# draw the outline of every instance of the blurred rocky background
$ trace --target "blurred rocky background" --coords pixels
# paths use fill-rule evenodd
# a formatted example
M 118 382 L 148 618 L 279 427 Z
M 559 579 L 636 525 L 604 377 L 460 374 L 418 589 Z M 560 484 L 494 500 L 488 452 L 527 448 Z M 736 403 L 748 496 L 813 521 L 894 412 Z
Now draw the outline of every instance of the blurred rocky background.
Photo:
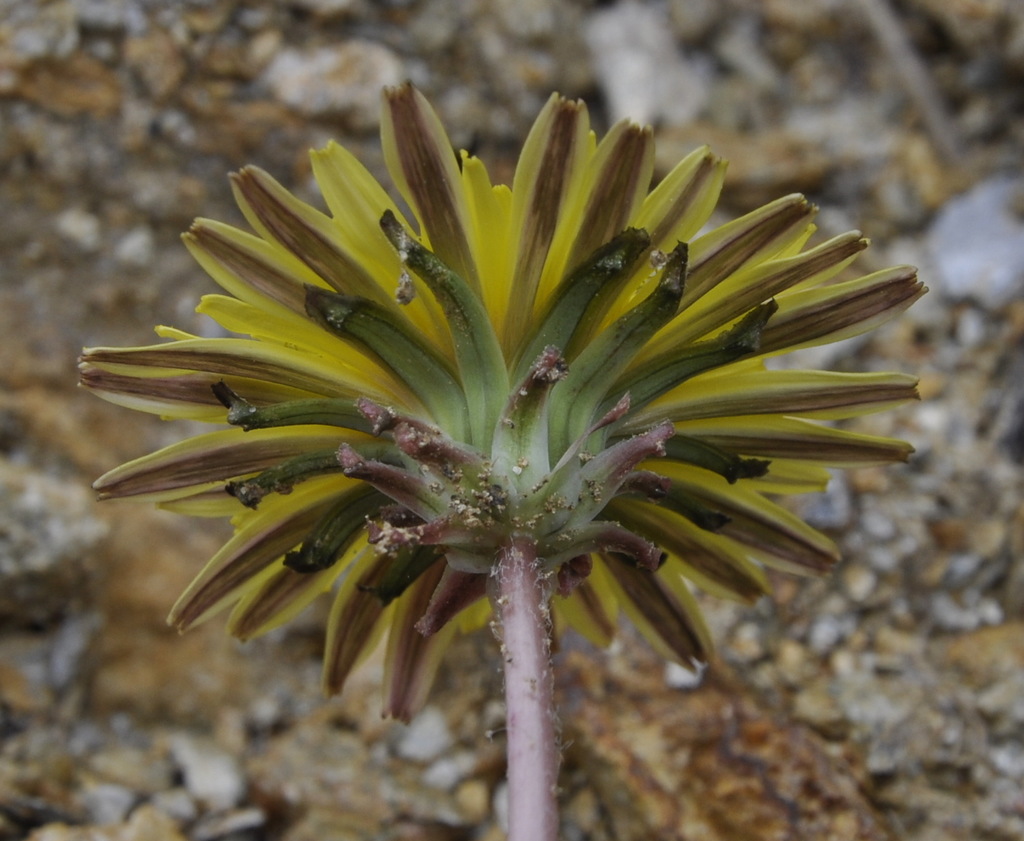
M 112 407 L 76 390 L 76 357 L 81 345 L 149 343 L 153 323 L 209 330 L 191 310 L 211 285 L 177 240 L 197 214 L 238 222 L 225 173 L 254 162 L 314 201 L 306 151 L 335 137 L 382 173 L 377 134 L 379 87 L 412 78 L 437 106 L 457 145 L 475 150 L 504 181 L 533 117 L 552 89 L 587 101 L 599 130 L 624 115 L 655 124 L 662 169 L 705 141 L 732 160 L 722 219 L 789 191 L 806 191 L 820 206 L 823 235 L 860 227 L 876 244 L 857 266 L 917 263 L 932 293 L 878 335 L 818 353 L 812 361 L 845 369 L 899 369 L 921 374 L 923 402 L 858 426 L 912 440 L 918 452 L 908 466 L 837 477 L 828 493 L 802 503 L 802 513 L 841 542 L 845 560 L 827 581 L 776 578 L 776 595 L 752 609 L 706 602 L 720 652 L 699 685 L 661 664 L 629 633 L 607 654 L 568 639 L 559 656 L 558 691 L 564 720 L 564 839 L 719 841 L 1024 839 L 1024 7 L 1018 0 L 569 0 L 187 0 L 0 0 L 0 839 L 42 841 L 499 840 L 504 812 L 501 685 L 492 640 L 482 633 L 454 647 L 428 709 L 408 727 L 379 719 L 379 662 L 370 662 L 343 697 L 325 702 L 318 694 L 319 614 L 244 648 L 226 639 L 216 621 L 179 639 L 162 622 L 176 595 L 224 536 L 222 529 L 127 503 L 96 504 L 88 484 L 102 471 L 191 431 Z

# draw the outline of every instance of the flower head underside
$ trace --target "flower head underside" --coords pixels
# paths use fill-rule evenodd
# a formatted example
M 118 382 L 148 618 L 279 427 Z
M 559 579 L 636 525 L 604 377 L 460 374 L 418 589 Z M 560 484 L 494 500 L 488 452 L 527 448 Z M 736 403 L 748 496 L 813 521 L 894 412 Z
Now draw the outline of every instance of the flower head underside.
M 422 704 L 449 638 L 488 621 L 488 584 L 499 548 L 524 535 L 534 541 L 550 584 L 554 631 L 573 628 L 597 644 L 608 644 L 623 611 L 663 656 L 687 665 L 706 658 L 709 645 L 691 587 L 750 603 L 767 591 L 765 566 L 812 574 L 827 571 L 838 557 L 834 544 L 770 498 L 823 489 L 830 468 L 905 461 L 912 448 L 903 442 L 851 432 L 822 423 L 889 408 L 916 397 L 915 379 L 906 375 L 770 369 L 768 357 L 864 333 L 906 308 L 924 291 L 912 267 L 897 267 L 859 276 L 846 270 L 868 243 L 857 231 L 810 246 L 815 210 L 802 196 L 790 195 L 705 233 L 726 168 L 708 149 L 696 149 L 652 189 L 652 132 L 623 121 L 597 142 L 583 104 L 551 96 L 526 140 L 511 187 L 492 184 L 483 163 L 464 152 L 457 157 L 427 100 L 408 84 L 384 93 L 382 135 L 386 164 L 411 218 L 351 154 L 335 143 L 312 153 L 313 171 L 329 212 L 301 203 L 266 173 L 251 166 L 232 176 L 235 196 L 252 232 L 200 218 L 185 236 L 186 247 L 226 294 L 206 295 L 198 308 L 231 335 L 208 339 L 161 326 L 162 342 L 148 347 L 87 349 L 82 360 L 82 383 L 110 401 L 169 417 L 229 424 L 113 469 L 95 483 L 102 497 L 138 497 L 187 514 L 231 517 L 235 531 L 174 605 L 169 622 L 182 630 L 230 607 L 229 631 L 245 640 L 286 622 L 324 593 L 332 599 L 324 666 L 324 687 L 337 692 L 356 663 L 386 631 L 385 711 L 406 719 Z

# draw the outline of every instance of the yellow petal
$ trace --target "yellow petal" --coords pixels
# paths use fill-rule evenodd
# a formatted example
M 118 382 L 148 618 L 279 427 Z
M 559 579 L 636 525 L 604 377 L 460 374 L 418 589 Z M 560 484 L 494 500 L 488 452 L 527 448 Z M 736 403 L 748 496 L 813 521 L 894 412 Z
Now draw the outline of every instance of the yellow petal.
M 678 242 L 689 242 L 707 222 L 717 203 L 725 177 L 726 162 L 711 153 L 706 146 L 697 149 L 681 160 L 645 199 L 633 223 L 638 227 L 645 228 L 650 233 L 653 247 L 667 252 L 672 250 Z
M 540 294 L 542 271 L 550 275 L 547 295 L 562 278 L 569 249 L 578 232 L 579 212 L 584 196 L 579 188 L 585 177 L 585 164 L 592 155 L 595 142 L 589 131 L 588 115 L 582 103 L 568 101 L 553 95 L 540 113 L 529 134 L 522 150 L 513 182 L 512 211 L 513 250 L 508 258 L 509 282 L 508 318 L 502 341 L 507 353 L 517 347 L 528 327 L 535 308 L 543 303 L 546 294 Z
M 401 220 L 403 215 L 382 187 L 352 153 L 332 141 L 323 149 L 310 152 L 314 175 L 332 215 L 339 239 L 345 246 L 391 296 L 395 296 L 403 268 L 400 257 L 381 231 L 380 219 L 388 209 Z M 419 295 L 401 308 L 406 316 L 451 358 L 451 340 L 440 308 L 432 295 Z
M 385 162 L 397 187 L 416 212 L 432 250 L 453 270 L 479 292 L 480 286 L 475 257 L 475 244 L 470 241 L 470 214 L 455 154 L 441 122 L 423 95 L 409 84 L 384 90 L 381 134 Z

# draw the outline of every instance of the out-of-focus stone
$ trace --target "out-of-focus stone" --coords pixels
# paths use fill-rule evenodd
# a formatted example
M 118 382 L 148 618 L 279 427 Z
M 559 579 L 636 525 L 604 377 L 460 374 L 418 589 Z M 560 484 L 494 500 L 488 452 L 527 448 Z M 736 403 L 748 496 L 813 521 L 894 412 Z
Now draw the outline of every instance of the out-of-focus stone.
M 319 19 L 328 20 L 346 16 L 357 9 L 359 0 L 293 0 L 294 6 L 307 11 Z
M 51 824 L 34 831 L 27 837 L 25 841 L 188 841 L 173 820 L 162 812 L 149 805 L 142 805 L 132 813 L 126 822 L 113 825 L 95 825 L 69 826 L 61 824 Z
M 950 298 L 972 298 L 988 309 L 998 309 L 1013 299 L 1024 296 L 1024 223 L 1018 205 L 1024 192 L 1024 181 L 1014 176 L 1000 175 L 983 182 L 946 204 L 936 217 L 928 233 L 927 240 L 937 287 Z
M 158 102 L 166 99 L 177 90 L 187 70 L 185 57 L 180 46 L 168 31 L 160 28 L 154 28 L 145 33 L 130 37 L 126 41 L 124 47 L 126 63 L 139 78 L 151 98 Z
M 203 35 L 215 34 L 224 28 L 236 8 L 236 4 L 231 0 L 209 0 L 200 4 L 188 4 L 183 8 L 182 19 L 186 26 L 194 32 Z
M 177 733 L 170 740 L 170 750 L 180 770 L 186 788 L 193 797 L 208 808 L 219 811 L 231 808 L 239 803 L 245 791 L 245 781 L 235 758 L 217 747 L 212 741 L 184 733 Z
M 309 49 L 286 48 L 279 52 L 264 72 L 264 80 L 278 99 L 304 115 L 317 117 L 340 116 L 355 130 L 373 129 L 379 122 L 381 86 L 400 84 L 404 77 L 403 63 L 397 55 L 384 45 L 366 40 L 351 40 L 332 47 Z
M 241 702 L 248 684 L 249 663 L 216 620 L 181 637 L 166 625 L 165 618 L 176 598 L 218 545 L 217 530 L 211 522 L 202 530 L 186 530 L 178 519 L 127 503 L 109 503 L 105 511 L 113 526 L 100 561 L 105 574 L 105 584 L 100 593 L 100 606 L 106 617 L 93 652 L 104 665 L 94 675 L 91 690 L 93 709 L 107 714 L 130 709 L 136 720 L 209 721 L 211 713 L 234 700 Z
M 421 763 L 385 756 L 374 750 L 359 722 L 336 719 L 338 709 L 326 705 L 271 741 L 264 752 L 250 761 L 247 767 L 254 800 L 270 814 L 295 814 L 309 810 L 321 810 L 324 815 L 360 815 L 360 825 L 380 829 L 391 825 L 397 814 L 416 815 L 420 821 L 438 821 L 454 825 L 465 823 L 461 805 L 452 792 L 425 785 Z M 374 715 L 368 708 L 366 716 Z
M 76 52 L 63 62 L 42 62 L 33 64 L 23 72 L 16 90 L 20 96 L 37 104 L 41 107 L 62 116 L 89 114 L 96 117 L 111 117 L 121 104 L 122 96 L 120 81 L 115 73 L 98 60 L 82 52 Z
M 92 499 L 86 490 L 78 485 L 19 467 L 0 458 L 0 625 L 45 625 L 55 618 L 81 606 L 91 553 L 106 531 L 105 523 L 96 518 Z
M 985 687 L 1006 674 L 1024 669 L 1024 621 L 1011 621 L 992 627 L 982 628 L 955 638 L 945 646 L 944 655 L 945 661 L 962 673 L 972 687 L 977 688 Z
M 164 750 L 154 747 L 145 748 L 126 744 L 110 744 L 92 752 L 82 764 L 87 769 L 90 776 L 102 782 L 131 788 L 135 791 L 147 796 L 169 789 L 174 783 L 176 769 Z
M 554 7 L 558 5 L 554 0 L 520 0 L 515 4 L 497 3 L 495 9 L 506 29 L 519 38 L 539 38 L 551 33 L 555 26 L 557 11 Z
M 190 829 L 191 841 L 219 841 L 223 839 L 244 838 L 249 837 L 250 831 L 262 829 L 266 822 L 266 817 L 262 810 L 254 808 L 248 808 L 216 812 L 207 816 Z
M 132 808 L 136 803 L 137 795 L 130 787 L 111 783 L 100 783 L 86 786 L 81 795 L 81 799 L 89 816 L 90 822 L 98 824 L 108 824 L 119 823 L 125 820 Z
M 406 726 L 402 726 L 395 748 L 397 755 L 405 759 L 423 762 L 432 760 L 449 750 L 452 744 L 452 738 L 445 717 L 436 706 L 427 706 Z
M 753 207 L 793 191 L 809 192 L 820 188 L 826 173 L 834 165 L 817 144 L 804 140 L 798 133 L 777 129 L 767 129 L 754 135 L 704 122 L 697 122 L 690 125 L 664 128 L 657 133 L 656 169 L 664 174 L 688 152 L 701 145 L 708 145 L 714 153 L 730 161 L 725 190 L 743 207 Z
M 114 258 L 121 265 L 128 268 L 141 268 L 146 266 L 152 261 L 154 253 L 154 238 L 152 230 L 147 226 L 142 225 L 134 228 L 127 232 L 118 242 L 114 250 Z
M 671 125 L 685 125 L 695 118 L 706 102 L 708 87 L 699 67 L 686 62 L 672 38 L 667 11 L 660 6 L 629 0 L 621 0 L 616 4 L 591 15 L 586 24 L 585 36 L 597 77 L 605 97 L 612 121 L 627 118 L 641 124 L 664 123 Z M 630 31 L 630 38 L 621 38 L 622 31 Z
M 63 0 L 49 3 L 8 3 L 0 6 L 3 16 L 3 26 L 0 31 L 0 64 L 18 66 L 41 60 L 63 60 L 73 53 L 80 43 L 79 33 L 76 24 L 74 3 Z
M 971 52 L 982 51 L 992 54 L 1009 56 L 1019 62 L 1024 58 L 1024 49 L 1019 42 L 1024 38 L 1024 6 L 1011 0 L 910 0 L 909 4 L 927 15 L 934 21 L 938 22 L 949 37 Z
M 849 766 L 833 757 L 817 734 L 801 726 L 772 717 L 738 687 L 723 680 L 724 667 L 714 663 L 702 688 L 684 693 L 668 690 L 656 678 L 650 654 L 631 645 L 603 669 L 595 669 L 584 656 L 572 653 L 563 665 L 570 700 L 562 715 L 571 743 L 569 764 L 585 769 L 586 784 L 598 791 L 614 824 L 604 832 L 620 841 L 656 837 L 699 838 L 717 841 L 738 838 L 828 838 L 834 841 L 890 841 L 893 837 L 882 819 L 861 793 L 861 782 Z
M 798 692 L 794 702 L 793 713 L 796 720 L 806 723 L 828 739 L 842 738 L 849 730 L 849 723 L 838 702 L 827 678 L 820 678 Z
M 94 214 L 80 207 L 69 207 L 57 215 L 54 220 L 55 228 L 60 236 L 84 251 L 91 252 L 96 250 L 101 242 L 102 228 L 100 219 Z
M 720 22 L 722 15 L 726 13 L 726 8 L 715 0 L 670 0 L 668 6 L 670 16 L 676 35 L 685 42 L 694 44 L 698 43 Z

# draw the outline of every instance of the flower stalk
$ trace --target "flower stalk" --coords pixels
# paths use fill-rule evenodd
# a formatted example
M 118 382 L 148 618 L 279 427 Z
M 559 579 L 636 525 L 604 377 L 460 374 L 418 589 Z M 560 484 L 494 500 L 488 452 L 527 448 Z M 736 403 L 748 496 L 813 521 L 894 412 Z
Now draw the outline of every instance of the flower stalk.
M 535 542 L 529 536 L 514 536 L 499 552 L 493 577 L 494 599 L 498 617 L 495 627 L 504 667 L 508 756 L 508 841 L 555 841 L 558 835 L 557 780 L 560 759 L 554 698 L 554 675 L 551 659 L 551 619 L 548 605 L 551 597 L 551 576 L 544 573 Z

